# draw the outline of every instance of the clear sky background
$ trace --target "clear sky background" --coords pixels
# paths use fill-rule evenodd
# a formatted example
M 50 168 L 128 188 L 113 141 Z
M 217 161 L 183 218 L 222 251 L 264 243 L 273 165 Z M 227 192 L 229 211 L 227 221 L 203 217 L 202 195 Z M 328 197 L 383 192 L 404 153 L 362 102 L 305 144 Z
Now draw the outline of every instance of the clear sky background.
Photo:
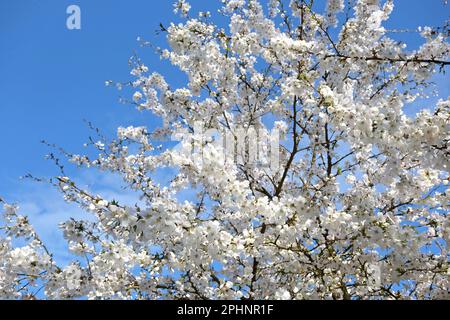
M 57 223 L 72 216 L 80 218 L 87 215 L 74 206 L 63 203 L 61 196 L 49 186 L 18 178 L 28 173 L 38 176 L 50 177 L 58 173 L 54 165 L 43 158 L 50 150 L 39 142 L 44 139 L 75 153 L 83 152 L 83 145 L 90 133 L 82 119 L 89 120 L 109 137 L 114 137 L 117 126 L 140 125 L 153 126 L 155 121 L 149 113 L 140 113 L 131 106 L 119 103 L 119 96 L 130 98 L 130 92 L 119 92 L 113 88 L 104 86 L 107 79 L 119 82 L 130 80 L 128 60 L 135 50 L 151 71 L 157 71 L 164 75 L 173 87 L 183 86 L 186 78 L 165 61 L 161 61 L 151 48 L 141 48 L 135 38 L 139 36 L 158 46 L 165 46 L 165 36 L 155 34 L 160 22 L 167 26 L 171 21 L 180 21 L 172 12 L 172 0 L 151 1 L 147 0 L 0 0 L 0 134 L 1 140 L 0 163 L 0 194 L 5 200 L 21 204 L 22 212 L 30 215 L 45 240 L 49 241 L 62 262 L 65 246 L 56 227 Z M 396 0 L 394 12 L 384 27 L 399 29 L 415 29 L 418 25 L 439 26 L 450 17 L 450 5 L 445 6 L 443 0 Z M 69 173 L 83 185 L 100 193 L 132 204 L 136 197 L 120 189 L 120 181 L 117 177 L 100 174 L 94 171 L 70 169 Z M 81 9 L 81 30 L 67 30 L 66 25 L 66 7 L 76 3 Z M 191 0 L 193 12 L 210 10 L 215 15 L 219 0 Z M 441 98 L 450 95 L 450 84 L 448 78 L 439 75 L 436 79 Z M 411 50 L 421 44 L 421 38 L 408 32 L 393 36 L 406 40 Z M 428 106 L 419 102 L 412 108 L 420 109 Z M 318 1 L 318 7 L 323 6 L 323 1 Z

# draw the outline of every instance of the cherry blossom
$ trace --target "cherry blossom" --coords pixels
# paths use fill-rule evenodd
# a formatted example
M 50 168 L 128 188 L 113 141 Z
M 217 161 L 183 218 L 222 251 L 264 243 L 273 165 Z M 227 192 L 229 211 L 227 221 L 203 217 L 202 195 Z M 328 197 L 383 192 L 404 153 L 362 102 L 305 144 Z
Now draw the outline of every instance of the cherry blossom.
M 130 103 L 140 111 L 161 119 L 162 126 L 155 129 L 131 126 L 118 128 L 116 137 L 89 144 L 98 156 L 61 152 L 73 164 L 120 175 L 127 186 L 139 196 L 140 202 L 132 207 L 85 189 L 64 174 L 50 179 L 66 201 L 76 203 L 90 215 L 90 219 L 61 221 L 60 228 L 73 259 L 67 266 L 58 266 L 51 253 L 16 205 L 4 204 L 0 244 L 0 297 L 8 299 L 42 297 L 53 299 L 89 298 L 96 299 L 449 299 L 449 238 L 450 98 L 440 97 L 438 101 L 426 97 L 434 75 L 448 68 L 450 51 L 447 28 L 418 28 L 424 43 L 415 51 L 407 50 L 405 45 L 394 40 L 383 24 L 394 9 L 394 1 L 359 0 L 352 2 L 329 0 L 323 13 L 310 0 L 259 2 L 255 0 L 224 0 L 220 13 L 230 21 L 227 27 L 215 25 L 209 13 L 195 16 L 190 5 L 184 0 L 174 4 L 174 11 L 181 14 L 183 23 L 161 26 L 169 47 L 159 49 L 160 55 L 187 75 L 184 87 L 174 88 L 159 74 L 153 72 L 138 59 L 133 59 Z M 247 147 L 230 150 L 211 135 L 199 134 L 197 127 L 236 139 L 243 138 Z M 248 149 L 272 150 L 279 163 L 277 167 L 265 165 L 270 157 L 250 160 Z M 407 106 L 420 98 L 424 108 L 414 116 L 405 111 Z M 275 128 L 280 134 L 275 155 L 271 146 L 270 132 Z M 161 183 L 156 177 L 159 169 L 170 172 L 170 183 Z M 181 139 L 176 148 L 159 146 L 160 140 Z M 341 17 L 340 12 L 348 12 L 348 18 Z

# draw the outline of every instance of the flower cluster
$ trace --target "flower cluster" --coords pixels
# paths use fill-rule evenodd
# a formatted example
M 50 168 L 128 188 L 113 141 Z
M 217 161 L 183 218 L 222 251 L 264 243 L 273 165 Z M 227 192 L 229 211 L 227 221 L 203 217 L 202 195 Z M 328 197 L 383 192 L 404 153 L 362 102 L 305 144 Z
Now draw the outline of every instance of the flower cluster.
M 230 20 L 229 30 L 218 27 L 207 19 L 189 17 L 190 4 L 179 0 L 173 8 L 184 16 L 183 22 L 164 27 L 169 47 L 160 51 L 162 56 L 186 74 L 187 83 L 182 88 L 171 88 L 163 77 L 139 63 L 132 70 L 132 103 L 140 110 L 161 118 L 162 126 L 151 131 L 144 127 L 119 127 L 115 140 L 93 143 L 97 156 L 64 154 L 75 164 L 118 174 L 141 200 L 132 207 L 82 188 L 66 176 L 51 180 L 67 201 L 76 203 L 92 215 L 87 221 L 70 219 L 59 225 L 74 259 L 68 266 L 59 267 L 24 215 L 19 215 L 16 206 L 4 205 L 5 220 L 0 239 L 0 298 L 33 298 L 41 287 L 47 298 L 138 299 L 421 299 L 449 298 L 449 238 L 450 98 L 426 99 L 432 76 L 449 65 L 450 48 L 447 34 L 440 29 L 420 28 L 424 43 L 416 51 L 406 51 L 404 45 L 391 38 L 382 25 L 393 9 L 393 1 L 356 0 L 344 22 L 336 16 L 345 9 L 343 0 L 328 0 L 325 12 L 318 12 L 306 1 L 292 0 L 287 8 L 282 1 L 269 1 L 270 16 L 266 16 L 264 6 L 256 0 L 224 0 L 220 13 Z M 278 142 L 277 167 L 263 166 L 249 160 L 249 148 L 272 149 L 271 139 L 254 139 L 253 129 L 266 136 L 274 128 L 283 134 Z M 194 127 L 199 122 L 208 130 L 216 130 L 244 143 L 242 148 L 237 148 L 234 161 L 220 161 L 226 147 L 197 134 Z M 171 136 L 187 138 L 177 148 L 154 147 L 152 143 Z M 427 107 L 414 115 L 405 112 L 406 107 L 419 97 Z M 156 179 L 162 170 L 171 176 L 167 184 Z

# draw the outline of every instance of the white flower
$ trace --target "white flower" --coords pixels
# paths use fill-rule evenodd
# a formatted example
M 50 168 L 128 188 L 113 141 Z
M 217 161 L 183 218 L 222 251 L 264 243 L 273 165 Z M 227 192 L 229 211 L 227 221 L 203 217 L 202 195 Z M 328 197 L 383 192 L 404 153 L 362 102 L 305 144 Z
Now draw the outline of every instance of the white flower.
M 191 7 L 189 3 L 184 0 L 179 0 L 173 5 L 174 9 L 175 10 L 173 10 L 175 14 L 179 12 L 183 16 L 187 16 L 189 11 Z
M 142 98 L 142 94 L 139 92 L 135 92 L 133 95 L 133 100 L 136 102 L 140 101 Z
M 288 290 L 285 289 L 285 288 L 281 288 L 277 290 L 275 294 L 275 299 L 280 300 L 287 300 L 291 299 L 291 295 Z

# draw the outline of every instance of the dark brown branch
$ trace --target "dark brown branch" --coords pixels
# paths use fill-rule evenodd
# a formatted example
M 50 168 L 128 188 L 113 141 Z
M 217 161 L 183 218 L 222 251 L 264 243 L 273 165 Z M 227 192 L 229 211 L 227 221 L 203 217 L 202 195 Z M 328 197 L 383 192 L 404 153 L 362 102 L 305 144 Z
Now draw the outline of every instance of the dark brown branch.
M 450 61 L 447 61 L 435 59 L 421 59 L 416 57 L 414 58 L 394 58 L 374 56 L 365 57 L 361 56 L 349 56 L 342 54 L 338 54 L 330 55 L 326 55 L 325 58 L 331 58 L 336 57 L 334 58 L 352 59 L 370 61 L 382 61 L 394 63 L 396 62 L 415 63 L 432 63 L 437 64 L 442 66 L 449 65 L 450 65 Z

